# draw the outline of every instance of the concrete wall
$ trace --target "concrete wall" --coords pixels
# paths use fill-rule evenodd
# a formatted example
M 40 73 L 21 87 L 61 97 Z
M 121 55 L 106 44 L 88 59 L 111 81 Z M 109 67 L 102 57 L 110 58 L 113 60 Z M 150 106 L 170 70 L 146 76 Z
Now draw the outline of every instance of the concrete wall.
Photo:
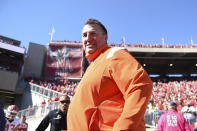
M 25 59 L 24 66 L 24 76 L 29 76 L 39 78 L 41 78 L 43 74 L 45 63 L 45 61 L 47 49 L 44 45 L 37 44 L 35 43 L 31 43 L 30 41 L 29 46 L 27 56 Z
M 3 90 L 11 91 L 15 91 L 18 80 L 18 73 L 14 72 L 4 71 L 5 70 L 0 70 L 0 89 Z
M 20 100 L 19 101 L 20 105 L 20 109 L 24 109 L 28 108 L 28 106 L 33 104 L 32 100 L 33 102 L 32 97 L 32 95 L 30 90 L 25 89 L 23 95 L 22 95 Z

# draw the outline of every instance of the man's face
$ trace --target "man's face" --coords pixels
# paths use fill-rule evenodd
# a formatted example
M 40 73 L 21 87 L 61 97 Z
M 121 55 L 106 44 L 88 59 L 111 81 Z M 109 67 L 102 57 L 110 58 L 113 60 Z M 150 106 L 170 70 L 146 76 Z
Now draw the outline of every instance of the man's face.
M 68 109 L 68 107 L 70 103 L 70 98 L 66 96 L 62 96 L 61 95 L 60 100 L 59 106 L 62 113 L 66 113 Z
M 15 118 L 17 114 L 12 112 L 8 113 L 6 113 L 6 116 L 8 120 L 14 120 L 14 118 Z
M 99 25 L 95 24 L 88 24 L 84 26 L 82 32 L 82 39 L 83 47 L 85 51 L 86 55 L 92 54 L 94 53 L 103 46 L 107 43 L 107 35 L 103 33 L 102 29 Z
M 7 118 L 9 121 L 14 120 L 15 116 L 8 116 Z

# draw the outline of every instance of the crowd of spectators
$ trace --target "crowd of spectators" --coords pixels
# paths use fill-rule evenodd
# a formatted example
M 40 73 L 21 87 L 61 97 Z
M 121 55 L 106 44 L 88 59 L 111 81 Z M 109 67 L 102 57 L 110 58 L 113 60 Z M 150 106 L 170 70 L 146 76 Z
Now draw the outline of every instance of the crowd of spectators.
M 172 101 L 177 101 L 178 109 L 178 111 L 182 111 L 180 110 L 185 106 L 189 104 L 197 108 L 197 80 L 181 80 L 177 81 L 173 81 L 165 82 L 160 81 L 156 82 L 153 82 L 153 91 L 151 99 L 154 103 L 155 107 L 161 110 L 166 110 L 166 106 L 165 105 Z M 71 82 L 65 79 L 50 80 L 42 79 L 37 79 L 33 78 L 35 79 L 28 79 L 29 81 L 30 82 L 49 89 L 66 94 L 70 96 L 73 96 L 74 94 L 74 90 L 77 88 L 78 82 Z
M 166 111 L 168 106 L 166 105 L 172 101 L 174 101 L 178 104 L 177 109 L 180 114 L 181 112 L 190 124 L 196 123 L 194 122 L 197 121 L 196 117 L 197 111 L 197 80 L 189 80 L 171 79 L 174 81 L 168 81 L 166 82 L 158 80 L 157 82 L 153 82 L 153 89 L 151 99 L 147 109 L 150 115 L 151 114 L 156 113 L 157 116 L 159 120 L 159 115 L 160 117 L 162 113 Z M 74 90 L 77 88 L 78 82 L 71 82 L 65 79 L 57 80 L 34 79 L 29 79 L 29 82 L 36 84 L 45 88 L 46 88 L 72 96 L 74 95 Z M 50 104 L 50 100 L 53 101 L 58 101 L 58 98 L 54 97 L 45 102 Z
M 50 80 L 44 79 L 37 79 L 33 78 L 35 79 L 26 78 L 26 80 L 34 84 L 36 84 L 45 88 L 53 90 L 61 93 L 66 94 L 70 96 L 73 96 L 74 95 L 74 91 L 76 88 L 78 84 L 78 82 L 72 82 L 65 79 Z
M 186 80 L 180 80 L 182 81 L 177 81 L 161 82 L 161 81 L 153 83 L 153 90 L 150 103 L 148 107 L 149 113 L 152 114 L 155 112 L 156 113 L 160 115 L 168 109 L 167 107 L 168 103 L 169 103 L 172 101 L 176 102 L 178 106 L 177 107 L 178 112 L 183 114 L 185 118 L 188 122 L 190 124 L 194 124 L 196 120 L 197 121 L 196 117 L 197 111 L 197 81 L 195 80 L 190 80 L 192 81 Z
M 51 41 L 50 44 L 66 44 L 64 43 L 70 44 L 74 44 L 72 43 L 77 44 L 81 43 L 81 41 L 75 41 L 77 40 L 72 41 L 68 40 L 63 40 L 65 41 Z
M 195 44 L 188 44 L 184 45 L 182 44 L 176 45 L 178 44 L 174 44 L 168 45 L 170 44 L 166 45 L 168 44 L 146 44 L 142 43 L 136 44 L 125 43 L 127 44 L 121 43 L 111 43 L 107 44 L 110 46 L 123 47 L 127 47 L 142 48 L 197 48 L 197 45 Z M 63 43 L 67 42 L 65 43 L 69 43 L 71 44 L 75 43 L 77 44 L 82 42 L 80 41 L 73 41 L 65 40 L 63 41 L 53 41 L 51 42 L 55 42 L 60 44 Z
M 108 45 L 112 46 L 121 47 L 127 47 L 142 48 L 197 48 L 197 45 L 192 44 L 194 45 L 178 45 L 172 44 L 174 45 L 159 44 L 146 44 L 142 43 L 138 44 L 115 44 L 111 43 Z
M 167 103 L 171 101 L 177 101 L 177 105 L 179 105 L 178 111 L 179 110 L 181 110 L 183 106 L 187 105 L 189 103 L 193 106 L 197 106 L 196 100 L 197 98 L 197 81 L 193 81 L 181 80 L 183 81 L 178 81 L 160 82 L 154 82 L 152 98 L 154 100 L 154 104 L 157 105 L 158 108 L 162 110 L 166 108 L 161 105 L 165 105 L 165 103 Z

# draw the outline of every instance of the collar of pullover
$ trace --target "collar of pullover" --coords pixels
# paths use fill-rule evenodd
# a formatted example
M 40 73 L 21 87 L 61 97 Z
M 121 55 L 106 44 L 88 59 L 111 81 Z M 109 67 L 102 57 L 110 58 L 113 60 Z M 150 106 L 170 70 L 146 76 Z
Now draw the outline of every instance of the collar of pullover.
M 109 46 L 105 45 L 104 46 L 97 50 L 95 53 L 91 54 L 90 54 L 87 56 L 85 57 L 91 62 L 92 62 L 103 52 L 107 49 L 110 48 Z

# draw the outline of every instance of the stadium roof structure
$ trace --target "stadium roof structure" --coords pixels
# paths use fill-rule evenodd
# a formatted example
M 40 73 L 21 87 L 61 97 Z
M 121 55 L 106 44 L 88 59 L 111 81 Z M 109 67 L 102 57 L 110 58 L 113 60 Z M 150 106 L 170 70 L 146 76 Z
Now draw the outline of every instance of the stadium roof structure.
M 21 42 L 17 40 L 4 36 L 0 35 L 0 42 L 10 44 L 11 45 L 20 46 Z
M 140 48 L 130 47 L 126 47 L 131 54 L 140 62 L 149 74 L 157 74 L 161 75 L 172 74 L 182 74 L 186 76 L 188 76 L 191 74 L 197 74 L 197 48 Z
M 21 47 L 20 46 L 20 41 L 10 38 L 3 36 L 0 35 L 0 68 L 8 69 L 14 71 L 20 72 L 21 68 L 21 66 L 22 66 L 24 62 L 25 48 Z

